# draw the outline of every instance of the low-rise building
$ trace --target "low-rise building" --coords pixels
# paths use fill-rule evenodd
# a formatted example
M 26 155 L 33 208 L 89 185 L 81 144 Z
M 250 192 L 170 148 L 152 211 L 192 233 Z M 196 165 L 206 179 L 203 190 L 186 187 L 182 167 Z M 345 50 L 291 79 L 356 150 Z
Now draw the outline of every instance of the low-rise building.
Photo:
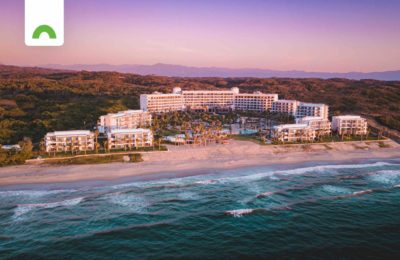
M 296 118 L 309 117 L 320 117 L 326 119 L 328 119 L 329 110 L 328 106 L 324 104 L 310 103 L 300 102 L 296 110 Z
M 282 113 L 291 114 L 289 115 L 295 116 L 297 111 L 297 107 L 299 106 L 300 102 L 296 100 L 278 100 L 274 102 L 273 101 L 271 112 Z
M 366 135 L 367 133 L 368 126 L 367 121 L 366 119 L 359 116 L 351 115 L 344 115 L 342 116 L 334 116 L 332 119 L 332 130 L 339 134 L 340 135 L 344 134 L 347 135 Z
M 153 135 L 151 129 L 115 129 L 110 131 L 107 135 L 108 139 L 108 150 L 114 150 L 131 149 L 136 148 L 149 147 L 153 146 Z
M 278 99 L 278 94 L 266 94 L 259 92 L 255 92 L 253 93 L 244 93 L 236 94 L 234 97 L 234 108 L 235 110 L 246 111 L 255 111 L 262 112 L 267 110 L 271 110 L 273 102 L 277 101 Z
M 289 142 L 293 143 L 298 142 L 307 142 L 314 141 L 316 137 L 316 131 L 306 124 L 284 124 L 286 125 L 281 125 L 275 126 L 272 128 L 271 135 L 272 140 L 280 142 Z
M 84 130 L 75 130 L 71 131 L 57 131 L 46 134 L 45 139 L 45 143 L 46 151 L 50 153 L 51 152 L 74 152 L 91 151 L 95 149 L 95 138 L 94 133 Z
M 152 118 L 151 114 L 142 110 L 126 110 L 128 111 L 123 111 L 116 113 L 111 113 L 104 115 L 99 118 L 98 125 L 99 132 L 104 133 L 116 129 L 132 129 L 146 127 L 151 127 Z
M 316 135 L 319 136 L 323 136 L 331 134 L 331 122 L 327 119 L 320 117 L 302 117 L 304 118 L 300 118 L 296 119 L 296 123 L 299 124 L 305 124 L 309 126 L 316 131 Z
M 19 151 L 21 150 L 21 146 L 19 144 L 15 144 L 13 145 L 0 145 L 0 149 L 4 150 L 5 151 Z

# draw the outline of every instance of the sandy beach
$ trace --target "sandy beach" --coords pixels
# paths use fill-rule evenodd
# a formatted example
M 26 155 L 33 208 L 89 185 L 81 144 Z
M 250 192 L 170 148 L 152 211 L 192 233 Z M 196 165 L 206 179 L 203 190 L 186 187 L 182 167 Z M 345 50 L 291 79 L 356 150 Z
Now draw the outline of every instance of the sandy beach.
M 155 152 L 143 154 L 144 163 L 120 163 L 89 165 L 54 166 L 46 165 L 25 165 L 0 168 L 0 186 L 24 184 L 39 184 L 99 180 L 113 180 L 126 177 L 168 172 L 168 173 L 181 172 L 195 172 L 201 170 L 219 170 L 253 166 L 264 166 L 323 161 L 330 162 L 363 159 L 379 159 L 400 158 L 400 145 L 390 140 L 384 141 L 384 147 L 375 141 L 361 142 L 300 145 L 269 145 L 263 146 L 252 142 L 231 140 L 227 145 L 212 145 L 204 147 L 194 146 L 169 146 L 167 152 Z

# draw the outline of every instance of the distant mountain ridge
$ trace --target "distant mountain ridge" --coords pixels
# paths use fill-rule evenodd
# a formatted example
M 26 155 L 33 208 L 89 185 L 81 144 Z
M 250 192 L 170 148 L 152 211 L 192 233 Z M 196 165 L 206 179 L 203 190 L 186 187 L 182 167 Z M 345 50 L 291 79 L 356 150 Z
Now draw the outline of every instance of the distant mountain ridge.
M 296 70 L 290 71 L 284 71 L 261 69 L 235 69 L 215 67 L 195 67 L 176 65 L 158 63 L 153 65 L 121 65 L 99 64 L 85 64 L 65 65 L 53 64 L 41 65 L 38 67 L 65 70 L 76 70 L 99 71 L 114 71 L 124 73 L 132 73 L 142 75 L 154 75 L 176 77 L 222 77 L 226 78 L 233 77 L 244 77 L 267 78 L 275 77 L 284 78 L 320 78 L 324 79 L 335 78 L 344 78 L 357 80 L 366 79 L 384 80 L 387 81 L 400 80 L 400 70 L 395 71 L 373 72 L 366 73 L 360 72 L 337 73 L 333 72 L 309 72 Z

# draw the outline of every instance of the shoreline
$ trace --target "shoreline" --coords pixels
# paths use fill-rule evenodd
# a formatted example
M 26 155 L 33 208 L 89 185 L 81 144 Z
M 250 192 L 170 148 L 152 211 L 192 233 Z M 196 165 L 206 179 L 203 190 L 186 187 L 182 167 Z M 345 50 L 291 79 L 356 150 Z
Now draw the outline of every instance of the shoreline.
M 372 159 L 378 160 L 387 159 L 385 160 L 400 158 L 400 145 L 390 140 L 385 141 L 390 147 L 381 148 L 378 141 L 350 143 L 315 144 L 295 145 L 263 146 L 247 141 L 238 141 L 232 140 L 226 145 L 210 145 L 205 147 L 175 146 L 169 146 L 169 151 L 160 153 L 146 153 L 142 154 L 144 162 L 138 163 L 119 163 L 84 165 L 55 166 L 49 165 L 25 165 L 0 168 L 0 188 L 9 186 L 30 185 L 43 185 L 84 182 L 114 182 L 130 178 L 146 178 L 167 175 L 172 178 L 203 174 L 208 172 L 253 167 L 275 167 L 288 166 L 293 164 L 349 162 Z

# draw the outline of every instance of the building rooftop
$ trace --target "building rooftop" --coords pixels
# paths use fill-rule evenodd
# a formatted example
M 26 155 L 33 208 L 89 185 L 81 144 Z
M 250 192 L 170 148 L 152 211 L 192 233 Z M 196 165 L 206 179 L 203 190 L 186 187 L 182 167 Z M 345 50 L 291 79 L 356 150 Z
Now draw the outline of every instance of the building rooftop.
M 307 117 L 300 118 L 299 121 L 312 121 L 327 120 L 321 117 L 305 116 Z
M 288 129 L 288 128 L 291 129 L 299 129 L 306 128 L 310 127 L 306 124 L 284 124 L 282 125 L 278 125 L 273 127 L 273 128 L 278 129 L 278 128 L 285 129 L 285 128 Z
M 182 94 L 189 93 L 221 93 L 232 94 L 235 92 L 231 90 L 184 90 L 183 89 Z
M 71 130 L 69 131 L 58 131 L 47 133 L 47 136 L 77 136 L 84 135 L 84 136 L 92 134 L 91 133 L 91 131 L 87 130 Z
M 15 145 L 0 145 L 1 147 L 1 149 L 6 150 L 11 150 L 15 149 L 16 150 L 20 150 L 21 148 L 22 147 L 18 144 L 13 144 Z
M 105 116 L 120 117 L 125 116 L 131 114 L 148 113 L 148 112 L 141 110 L 125 110 L 127 111 L 122 111 L 115 113 L 110 113 Z
M 137 128 L 139 129 L 114 129 L 110 131 L 110 134 L 129 134 L 142 133 L 151 132 L 151 130 L 149 129 Z
M 291 100 L 281 99 L 274 102 L 290 103 L 295 102 L 300 102 L 296 100 Z
M 252 93 L 241 93 L 236 95 L 239 96 L 254 95 L 260 96 L 258 95 L 265 96 L 278 96 L 278 94 L 265 93 L 258 91 L 256 91 Z
M 325 104 L 319 103 L 314 103 L 302 102 L 301 101 L 300 106 L 307 106 L 314 107 L 325 106 Z
M 340 116 L 335 116 L 332 118 L 343 119 L 362 119 L 362 117 L 357 115 L 342 115 Z

